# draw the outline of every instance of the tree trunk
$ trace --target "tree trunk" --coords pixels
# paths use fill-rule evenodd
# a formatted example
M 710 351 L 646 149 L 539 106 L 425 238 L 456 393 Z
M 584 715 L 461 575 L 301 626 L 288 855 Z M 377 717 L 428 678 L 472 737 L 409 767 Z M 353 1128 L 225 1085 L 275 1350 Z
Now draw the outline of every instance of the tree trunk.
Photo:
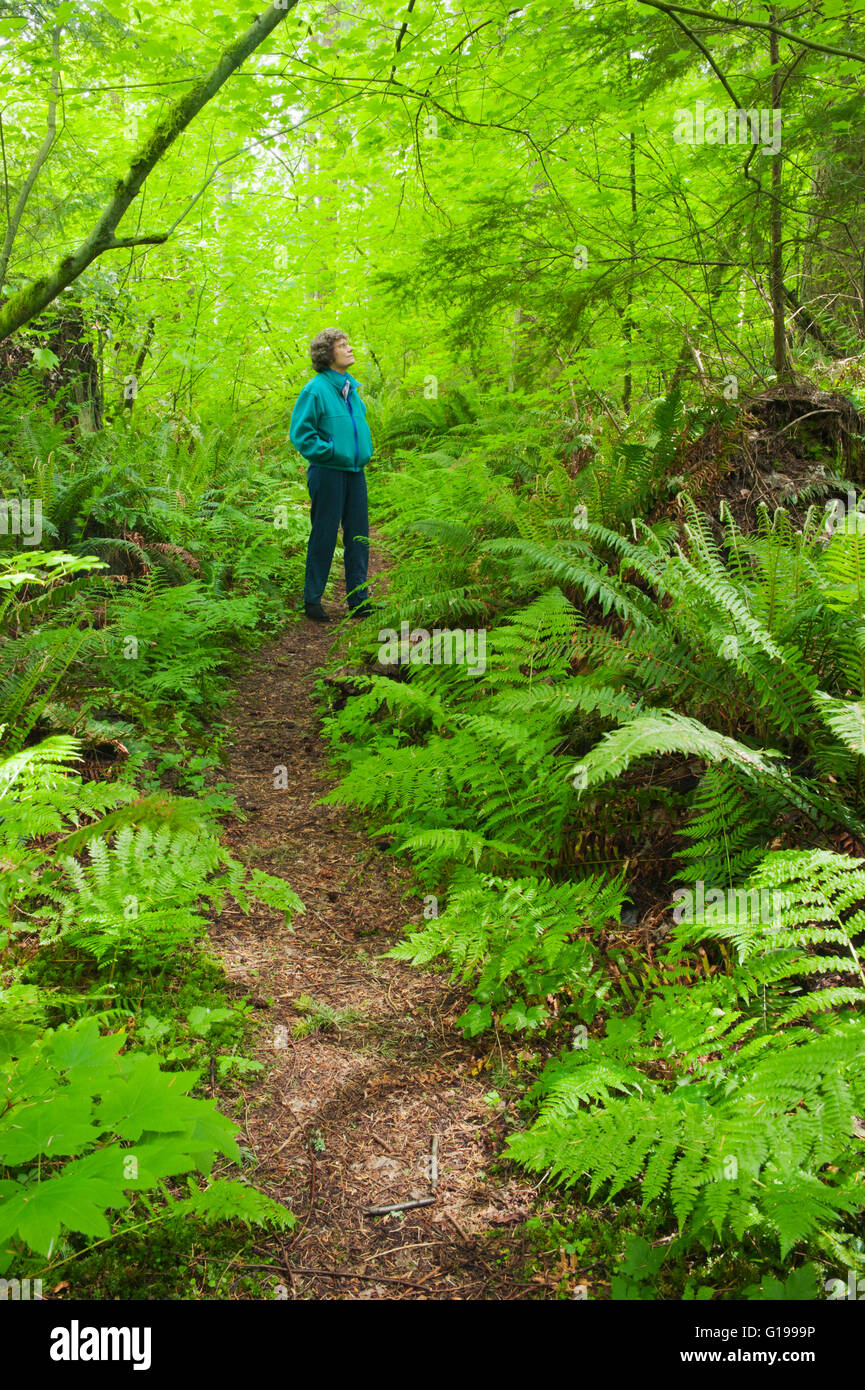
M 121 409 L 127 409 L 132 412 L 138 392 L 138 380 L 148 354 L 155 330 L 155 319 L 152 313 L 149 317 L 145 334 L 138 351 L 133 371 L 125 382 L 121 403 Z
M 636 251 L 634 235 L 637 207 L 635 142 L 635 132 L 630 132 L 629 137 L 629 174 L 631 209 L 631 221 L 629 235 L 629 252 L 631 272 L 628 282 L 626 307 L 624 318 L 624 337 L 629 349 L 623 387 L 623 406 L 626 414 L 630 414 L 630 405 L 632 390 L 632 370 L 631 349 L 633 334 L 633 283 L 636 267 Z M 627 65 L 630 77 L 630 57 Z
M 781 203 L 782 181 L 782 148 L 771 156 L 771 211 L 770 215 L 771 237 L 770 291 L 773 325 L 773 365 L 779 379 L 788 373 L 788 359 L 785 326 L 785 302 L 783 272 L 783 249 Z M 771 102 L 773 113 L 780 108 L 781 77 L 779 63 L 779 46 L 777 34 L 773 31 L 770 35 L 770 61 L 772 65 Z M 777 24 L 776 12 L 773 5 L 769 10 L 770 23 Z

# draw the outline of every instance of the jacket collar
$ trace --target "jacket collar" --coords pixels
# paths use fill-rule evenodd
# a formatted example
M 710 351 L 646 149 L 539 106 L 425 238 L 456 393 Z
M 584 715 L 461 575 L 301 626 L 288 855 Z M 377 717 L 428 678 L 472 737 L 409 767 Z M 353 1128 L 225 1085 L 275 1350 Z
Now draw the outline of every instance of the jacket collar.
M 359 384 L 349 373 L 342 374 L 333 369 L 327 369 L 321 374 L 332 382 L 337 389 L 341 393 L 346 380 L 350 382 L 352 390 L 356 390 Z

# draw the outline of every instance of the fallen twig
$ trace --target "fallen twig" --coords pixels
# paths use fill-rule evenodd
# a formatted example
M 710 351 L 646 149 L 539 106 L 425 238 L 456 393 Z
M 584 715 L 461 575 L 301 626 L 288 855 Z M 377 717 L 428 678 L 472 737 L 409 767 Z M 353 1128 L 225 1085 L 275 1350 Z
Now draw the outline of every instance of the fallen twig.
M 396 1284 L 429 1292 L 427 1288 L 421 1283 L 392 1276 L 386 1276 L 374 1274 L 361 1274 L 356 1272 L 324 1269 L 292 1265 L 288 1268 L 294 1273 L 316 1276 L 356 1279 L 371 1283 L 383 1283 Z
M 421 1207 L 435 1203 L 435 1196 L 429 1196 L 404 1202 L 383 1206 L 363 1209 L 364 1214 L 369 1215 L 383 1215 Z
M 468 1235 L 451 1215 L 447 1210 L 444 1214 L 445 1218 L 451 1223 L 461 1238 L 467 1245 L 471 1245 L 475 1243 L 472 1237 Z

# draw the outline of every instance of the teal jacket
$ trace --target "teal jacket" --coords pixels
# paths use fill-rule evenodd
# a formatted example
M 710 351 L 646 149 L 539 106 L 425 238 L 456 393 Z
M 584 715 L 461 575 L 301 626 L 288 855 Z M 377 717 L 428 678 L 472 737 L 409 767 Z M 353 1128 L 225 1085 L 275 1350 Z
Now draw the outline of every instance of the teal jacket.
M 301 455 L 311 463 L 346 471 L 360 471 L 372 457 L 373 449 L 370 431 L 366 419 L 366 408 L 358 390 L 359 383 L 352 376 L 329 369 L 319 373 L 303 387 L 292 412 L 289 435 L 291 442 Z M 350 387 L 347 400 L 342 399 L 341 391 L 347 379 Z

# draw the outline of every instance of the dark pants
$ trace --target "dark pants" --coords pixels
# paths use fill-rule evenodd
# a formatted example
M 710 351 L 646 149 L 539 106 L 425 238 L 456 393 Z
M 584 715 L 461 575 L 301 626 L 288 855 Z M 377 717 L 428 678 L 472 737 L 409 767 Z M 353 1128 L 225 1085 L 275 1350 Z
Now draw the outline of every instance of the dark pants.
M 340 525 L 343 531 L 345 581 L 349 607 L 354 608 L 367 599 L 366 584 L 369 548 L 368 538 L 369 532 L 366 471 L 351 472 L 310 463 L 307 470 L 307 479 L 311 502 L 311 532 L 307 549 L 304 595 L 305 604 L 320 602 L 328 579 Z

